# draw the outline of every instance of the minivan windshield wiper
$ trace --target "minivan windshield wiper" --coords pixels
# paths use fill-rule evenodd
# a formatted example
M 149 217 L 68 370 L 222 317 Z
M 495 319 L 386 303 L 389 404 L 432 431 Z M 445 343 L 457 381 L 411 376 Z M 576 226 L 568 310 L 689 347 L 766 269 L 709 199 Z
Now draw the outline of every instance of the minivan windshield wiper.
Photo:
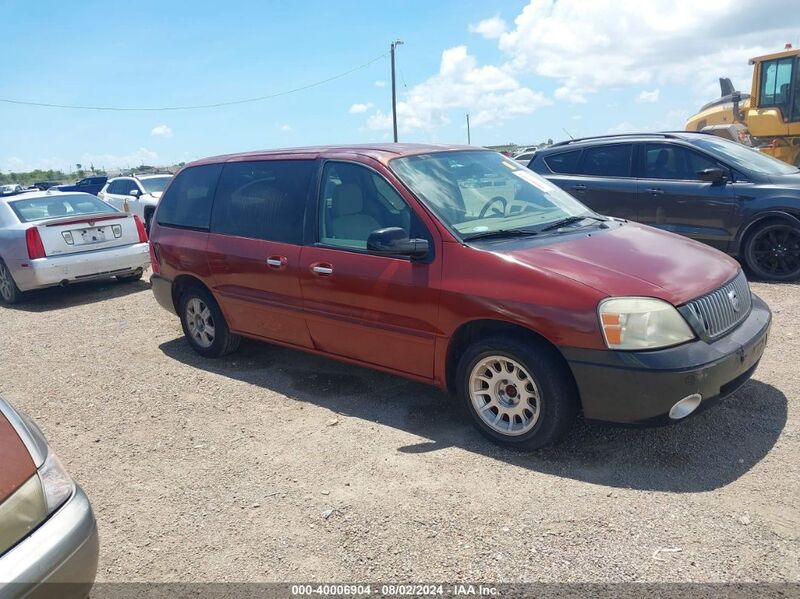
M 538 234 L 538 231 L 527 229 L 498 229 L 500 230 L 478 232 L 462 236 L 463 241 L 469 241 L 477 239 L 498 238 L 516 237 L 525 236 L 533 236 Z
M 557 229 L 589 219 L 598 220 L 596 221 L 604 222 L 609 219 L 603 217 L 592 215 L 583 215 L 579 216 L 570 216 L 554 222 L 540 229 L 543 232 L 549 231 Z

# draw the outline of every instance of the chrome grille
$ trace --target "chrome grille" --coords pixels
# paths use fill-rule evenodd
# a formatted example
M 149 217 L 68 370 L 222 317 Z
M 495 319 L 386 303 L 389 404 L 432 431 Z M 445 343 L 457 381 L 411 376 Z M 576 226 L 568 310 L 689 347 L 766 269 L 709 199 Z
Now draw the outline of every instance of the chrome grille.
M 712 340 L 718 338 L 734 328 L 746 318 L 751 309 L 752 299 L 749 285 L 744 274 L 741 270 L 736 277 L 720 288 L 708 294 L 689 302 L 683 307 L 685 315 L 697 334 L 702 338 Z

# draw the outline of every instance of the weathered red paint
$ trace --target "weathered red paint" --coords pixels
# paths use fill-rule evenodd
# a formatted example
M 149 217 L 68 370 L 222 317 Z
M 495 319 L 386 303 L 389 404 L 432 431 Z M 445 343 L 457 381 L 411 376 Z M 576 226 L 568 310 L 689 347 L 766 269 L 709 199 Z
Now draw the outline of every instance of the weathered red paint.
M 469 147 L 394 144 L 390 145 L 306 148 L 232 155 L 205 159 L 188 165 L 263 159 L 349 160 L 361 163 L 381 173 L 400 193 L 431 232 L 435 257 L 430 264 L 308 245 L 294 245 L 238 238 L 152 225 L 151 236 L 160 249 L 162 276 L 171 281 L 184 274 L 200 280 L 212 291 L 233 331 L 368 366 L 446 387 L 446 357 L 451 337 L 462 326 L 475 320 L 492 320 L 515 324 L 535 332 L 559 347 L 606 349 L 597 322 L 597 305 L 601 299 L 614 295 L 654 296 L 678 305 L 714 289 L 736 276 L 739 264 L 722 253 L 683 237 L 631 223 L 616 230 L 561 239 L 553 237 L 553 243 L 503 252 L 484 251 L 460 243 L 395 177 L 386 164 L 398 156 Z M 331 266 L 335 272 L 329 277 L 311 272 L 314 265 Z M 268 257 L 281 257 L 282 266 L 275 270 L 265 264 Z

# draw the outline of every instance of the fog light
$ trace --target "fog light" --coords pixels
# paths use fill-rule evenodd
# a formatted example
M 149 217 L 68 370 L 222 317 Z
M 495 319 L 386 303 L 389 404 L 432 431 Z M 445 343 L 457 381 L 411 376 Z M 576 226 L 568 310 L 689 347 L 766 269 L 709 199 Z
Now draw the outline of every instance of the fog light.
M 692 394 L 682 399 L 675 404 L 674 404 L 669 413 L 669 417 L 674 420 L 678 420 L 687 417 L 698 408 L 702 400 L 702 396 L 699 394 Z

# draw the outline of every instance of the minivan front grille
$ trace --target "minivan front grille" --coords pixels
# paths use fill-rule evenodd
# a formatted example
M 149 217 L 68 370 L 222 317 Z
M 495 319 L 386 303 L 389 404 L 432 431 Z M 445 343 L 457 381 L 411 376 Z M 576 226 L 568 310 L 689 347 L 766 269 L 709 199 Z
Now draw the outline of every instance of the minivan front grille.
M 698 335 L 705 340 L 715 340 L 739 325 L 750 313 L 752 301 L 750 287 L 744 274 L 741 270 L 736 277 L 726 284 L 714 291 L 689 302 L 682 306 L 681 310 Z

